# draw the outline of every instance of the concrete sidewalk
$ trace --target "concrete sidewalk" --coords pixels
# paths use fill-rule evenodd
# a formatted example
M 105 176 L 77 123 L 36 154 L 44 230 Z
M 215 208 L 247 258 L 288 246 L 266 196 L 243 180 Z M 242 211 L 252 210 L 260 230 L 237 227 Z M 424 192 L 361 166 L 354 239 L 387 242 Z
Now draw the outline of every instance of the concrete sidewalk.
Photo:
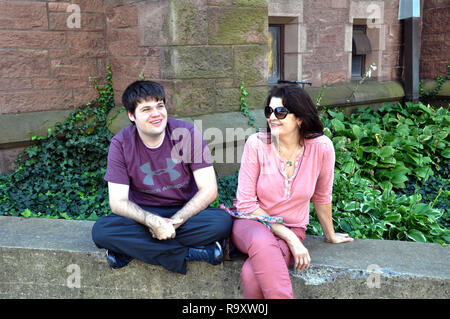
M 119 270 L 110 270 L 105 258 L 105 251 L 97 248 L 91 240 L 91 229 L 94 222 L 84 221 L 53 220 L 37 218 L 30 219 L 0 216 L 0 298 L 226 298 L 242 298 L 240 283 L 240 270 L 244 260 L 230 261 L 217 266 L 196 262 L 188 262 L 188 273 L 184 276 L 135 260 L 126 267 Z M 435 244 L 374 240 L 356 240 L 351 243 L 336 245 L 324 243 L 322 237 L 308 236 L 305 242 L 312 259 L 310 270 L 300 272 L 292 271 L 291 276 L 295 298 L 439 298 L 448 299 L 450 295 L 450 248 Z

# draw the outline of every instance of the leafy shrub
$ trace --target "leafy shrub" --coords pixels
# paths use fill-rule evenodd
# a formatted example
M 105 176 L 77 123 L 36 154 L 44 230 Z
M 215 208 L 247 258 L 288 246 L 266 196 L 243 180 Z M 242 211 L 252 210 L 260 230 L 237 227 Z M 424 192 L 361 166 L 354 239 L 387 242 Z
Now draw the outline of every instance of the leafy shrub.
M 427 195 L 424 202 L 422 193 L 415 191 L 409 194 L 400 192 L 410 180 L 417 181 L 425 185 L 430 182 L 430 177 L 441 171 L 441 166 L 447 167 L 450 155 L 449 141 L 450 123 L 450 112 L 442 108 L 436 110 L 421 103 L 416 104 L 406 103 L 405 108 L 401 105 L 385 105 L 377 111 L 372 109 L 360 110 L 347 117 L 341 112 L 328 111 L 328 117 L 322 117 L 326 127 L 325 132 L 333 141 L 336 153 L 336 162 L 333 201 L 333 218 L 338 231 L 346 232 L 357 238 L 371 238 L 446 243 L 450 242 L 450 233 L 446 222 L 449 216 L 448 207 L 439 209 L 433 206 L 436 200 Z M 322 234 L 316 215 L 312 215 L 309 232 L 315 234 Z M 438 178 L 441 182 L 441 195 L 448 200 L 448 173 L 446 177 Z

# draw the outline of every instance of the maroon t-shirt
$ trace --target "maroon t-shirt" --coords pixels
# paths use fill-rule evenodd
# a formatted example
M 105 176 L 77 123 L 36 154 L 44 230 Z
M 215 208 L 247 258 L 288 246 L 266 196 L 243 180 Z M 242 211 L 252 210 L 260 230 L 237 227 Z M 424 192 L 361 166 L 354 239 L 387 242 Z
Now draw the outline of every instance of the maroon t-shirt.
M 199 130 L 190 123 L 168 117 L 164 140 L 158 148 L 148 148 L 142 141 L 134 124 L 124 128 L 112 138 L 108 154 L 107 169 L 104 179 L 109 182 L 129 185 L 129 200 L 139 205 L 158 206 L 168 206 L 183 205 L 195 195 L 198 189 L 193 176 L 194 170 L 212 165 L 211 154 Z

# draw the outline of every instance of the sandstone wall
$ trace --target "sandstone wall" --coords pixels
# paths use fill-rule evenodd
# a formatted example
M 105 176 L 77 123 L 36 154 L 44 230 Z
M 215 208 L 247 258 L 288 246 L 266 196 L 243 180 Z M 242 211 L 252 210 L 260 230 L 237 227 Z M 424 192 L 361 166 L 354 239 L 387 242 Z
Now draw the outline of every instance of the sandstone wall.
M 420 78 L 429 79 L 434 79 L 439 75 L 443 75 L 447 72 L 447 67 L 450 63 L 450 1 L 446 0 L 423 0 L 422 23 L 422 33 L 420 65 Z

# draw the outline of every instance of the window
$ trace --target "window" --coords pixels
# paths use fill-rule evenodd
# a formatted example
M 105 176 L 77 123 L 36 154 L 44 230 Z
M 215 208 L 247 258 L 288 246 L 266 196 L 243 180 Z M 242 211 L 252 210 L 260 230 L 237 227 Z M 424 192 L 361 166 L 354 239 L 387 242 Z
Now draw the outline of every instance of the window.
M 369 40 L 366 34 L 366 26 L 357 25 L 353 27 L 352 48 L 352 65 L 351 80 L 360 80 L 365 72 L 365 56 L 371 53 L 371 45 Z
M 283 54 L 284 56 L 283 49 L 283 25 L 269 25 L 269 45 L 268 66 L 268 70 L 269 74 L 268 79 L 269 84 L 276 84 L 278 80 L 283 79 Z

